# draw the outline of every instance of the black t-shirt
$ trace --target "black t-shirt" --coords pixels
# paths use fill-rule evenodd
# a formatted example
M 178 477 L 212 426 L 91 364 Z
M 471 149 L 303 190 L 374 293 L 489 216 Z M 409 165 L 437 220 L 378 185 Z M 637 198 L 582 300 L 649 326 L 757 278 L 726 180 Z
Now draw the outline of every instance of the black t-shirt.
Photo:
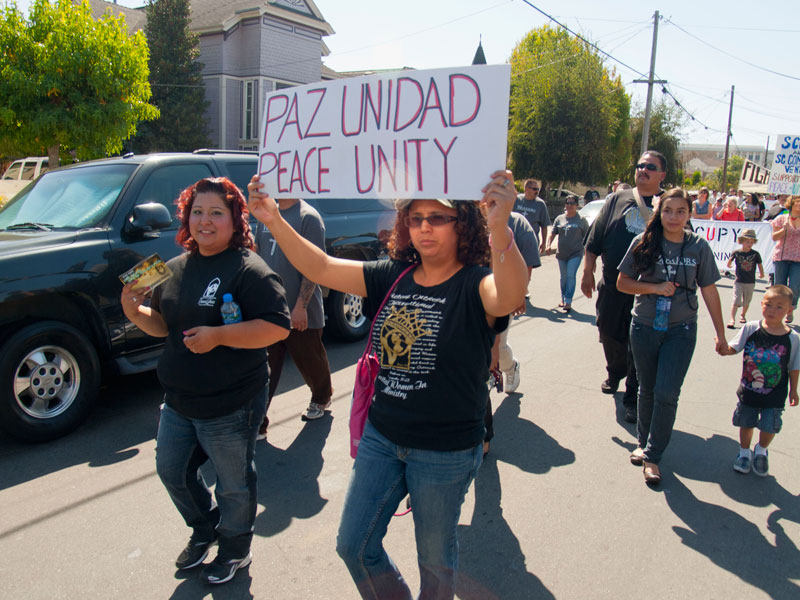
M 268 382 L 267 349 L 236 349 L 219 345 L 208 353 L 196 354 L 189 351 L 183 343 L 183 331 L 198 326 L 219 326 L 223 324 L 220 310 L 224 293 L 231 293 L 241 310 L 243 322 L 257 318 L 290 329 L 290 317 L 281 280 L 258 255 L 247 250 L 228 249 L 211 257 L 186 253 L 167 261 L 174 276 L 155 290 L 151 304 L 163 317 L 169 330 L 164 351 L 157 366 L 159 379 L 166 392 L 166 404 L 188 418 L 214 418 L 228 414 L 247 404 Z
M 762 260 L 759 252 L 751 249 L 750 251 L 746 252 L 742 250 L 737 250 L 733 252 L 732 257 L 734 260 L 735 266 L 736 280 L 741 283 L 750 284 L 754 284 L 756 279 L 756 265 L 761 264 Z
M 609 285 L 616 286 L 618 272 L 617 268 L 628 249 L 633 238 L 644 231 L 646 224 L 645 218 L 641 214 L 632 190 L 621 190 L 609 196 L 592 225 L 585 239 L 585 250 L 598 256 L 602 256 L 603 266 L 603 280 Z M 652 205 L 652 196 L 642 196 L 643 200 L 648 207 Z
M 373 348 L 380 362 L 375 397 L 369 413 L 369 420 L 379 432 L 395 444 L 412 448 L 445 451 L 467 449 L 482 442 L 484 435 L 483 419 L 487 393 L 488 368 L 495 331 L 502 331 L 508 319 L 497 319 L 494 330 L 488 325 L 479 292 L 479 282 L 491 272 L 483 267 L 469 266 L 463 268 L 446 281 L 436 286 L 422 287 L 413 281 L 413 271 L 406 274 L 398 284 L 378 316 L 373 329 Z M 367 290 L 367 314 L 376 311 L 393 282 L 409 264 L 395 261 L 377 261 L 364 263 L 364 274 Z

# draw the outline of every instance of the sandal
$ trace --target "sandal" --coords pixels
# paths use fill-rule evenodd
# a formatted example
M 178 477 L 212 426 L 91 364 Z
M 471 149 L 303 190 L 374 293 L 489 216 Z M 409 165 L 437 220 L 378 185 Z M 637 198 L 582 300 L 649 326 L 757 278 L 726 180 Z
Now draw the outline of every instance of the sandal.
M 735 329 L 735 322 L 732 320 L 727 323 L 727 328 L 731 329 Z
M 743 315 L 741 318 L 740 316 L 739 323 L 740 323 L 744 324 L 748 322 L 747 321 L 745 317 Z
M 630 455 L 630 461 L 632 465 L 638 466 L 642 466 L 644 459 L 644 449 L 637 447 Z
M 560 308 L 562 308 L 566 305 L 565 304 L 563 301 L 558 304 L 559 309 Z
M 661 475 L 659 467 L 653 463 L 644 462 L 643 470 L 645 482 L 650 485 L 658 485 L 661 481 Z

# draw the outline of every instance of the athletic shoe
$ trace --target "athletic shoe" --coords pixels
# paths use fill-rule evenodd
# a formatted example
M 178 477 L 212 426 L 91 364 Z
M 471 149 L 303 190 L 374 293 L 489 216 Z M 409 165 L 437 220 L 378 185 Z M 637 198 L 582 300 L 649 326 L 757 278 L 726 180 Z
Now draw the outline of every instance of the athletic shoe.
M 265 416 L 263 421 L 259 426 L 256 440 L 265 440 L 267 436 L 267 430 L 269 422 L 269 419 Z
M 619 384 L 619 380 L 614 381 L 610 377 L 600 384 L 601 389 L 602 393 L 609 394 L 613 394 L 617 391 Z
M 320 418 L 324 416 L 326 408 L 330 408 L 331 402 L 330 400 L 324 404 L 319 404 L 312 401 L 309 405 L 306 411 L 302 416 L 302 420 L 315 420 Z
M 755 474 L 762 477 L 767 477 L 769 469 L 768 458 L 767 454 L 755 454 L 753 461 L 753 470 Z
M 629 423 L 637 423 L 637 408 L 629 406 L 625 407 L 624 420 Z
M 750 472 L 751 468 L 751 456 L 743 456 L 739 455 L 736 459 L 733 466 L 734 470 L 740 473 L 746 474 Z
M 176 567 L 181 570 L 190 569 L 202 563 L 208 555 L 210 547 L 214 545 L 217 541 L 217 535 L 210 541 L 197 541 L 194 536 L 191 537 L 186 547 L 180 554 L 175 563 Z
M 252 560 L 252 555 L 249 551 L 247 556 L 241 559 L 221 559 L 218 555 L 208 566 L 203 569 L 201 576 L 203 580 L 210 584 L 219 584 L 224 583 L 232 579 L 238 569 L 248 566 Z
M 520 384 L 520 363 L 514 359 L 514 365 L 512 370 L 505 372 L 505 383 L 503 387 L 504 391 L 509 394 L 514 393 Z

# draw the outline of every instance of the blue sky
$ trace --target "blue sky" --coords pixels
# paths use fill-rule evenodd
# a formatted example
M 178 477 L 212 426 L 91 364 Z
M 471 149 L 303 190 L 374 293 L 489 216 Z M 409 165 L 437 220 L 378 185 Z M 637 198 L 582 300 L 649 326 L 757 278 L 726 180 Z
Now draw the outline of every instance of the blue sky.
M 796 0 L 751 2 L 740 0 L 674 0 L 662 3 L 613 0 L 531 0 L 529 5 L 523 0 L 405 0 L 396 3 L 377 0 L 315 0 L 320 11 L 337 33 L 325 39 L 331 53 L 323 62 L 335 70 L 385 69 L 402 67 L 435 68 L 469 64 L 481 38 L 488 63 L 506 63 L 515 44 L 530 30 L 550 21 L 530 5 L 533 4 L 635 70 L 608 59 L 606 64 L 616 68 L 633 99 L 644 102 L 647 85 L 632 82 L 648 72 L 653 29 L 653 13 L 659 8 L 662 16 L 659 27 L 656 77 L 667 80 L 670 91 L 695 119 L 684 130 L 684 142 L 724 144 L 731 85 L 735 86 L 732 145 L 765 145 L 769 135 L 771 148 L 778 133 L 800 134 L 800 59 L 796 50 L 800 36 L 800 3 Z M 123 6 L 142 6 L 142 0 L 118 0 Z M 653 98 L 659 98 L 662 92 L 657 87 Z

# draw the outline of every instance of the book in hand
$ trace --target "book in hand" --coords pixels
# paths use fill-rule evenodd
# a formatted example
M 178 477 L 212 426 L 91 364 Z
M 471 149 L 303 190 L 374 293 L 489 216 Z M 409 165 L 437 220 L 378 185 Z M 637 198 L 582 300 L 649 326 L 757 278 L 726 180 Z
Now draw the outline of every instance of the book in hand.
M 156 253 L 144 259 L 130 269 L 119 276 L 124 286 L 134 281 L 138 281 L 135 289 L 146 288 L 153 289 L 169 279 L 173 274 L 167 265 L 160 256 Z

